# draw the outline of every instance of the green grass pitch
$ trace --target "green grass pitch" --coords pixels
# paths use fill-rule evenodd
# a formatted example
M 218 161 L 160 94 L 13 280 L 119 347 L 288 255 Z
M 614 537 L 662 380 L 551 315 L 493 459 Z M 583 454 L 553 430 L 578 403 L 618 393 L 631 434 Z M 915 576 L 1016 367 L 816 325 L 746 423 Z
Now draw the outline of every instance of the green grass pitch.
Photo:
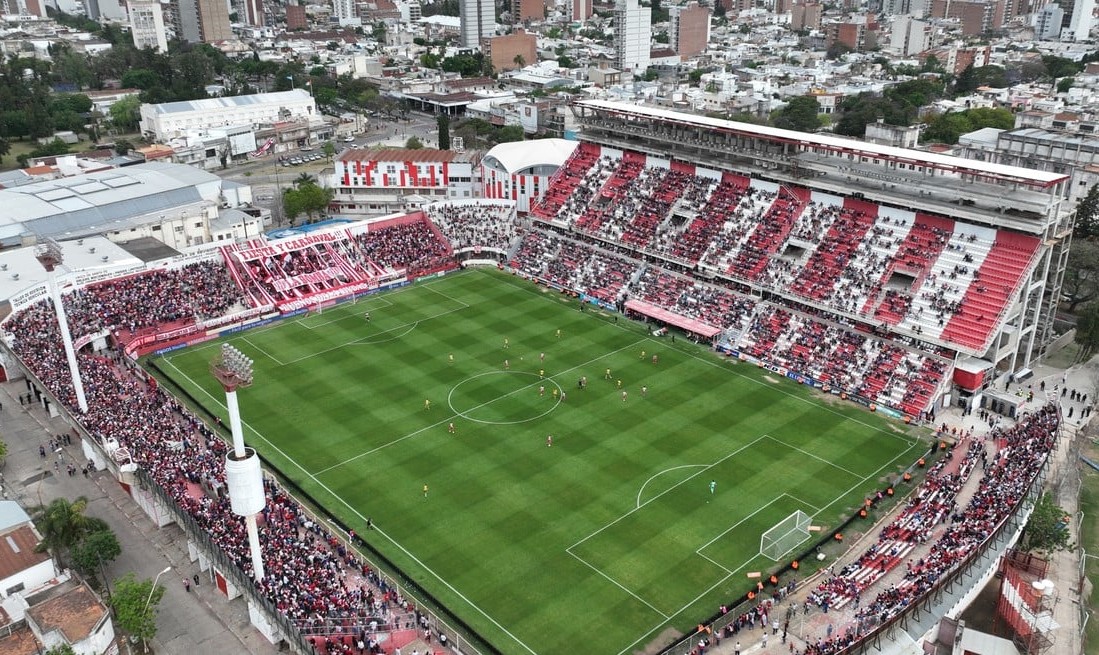
M 755 584 L 744 575 L 777 564 L 759 555 L 761 533 L 798 509 L 827 526 L 858 505 L 879 480 L 917 457 L 917 439 L 880 418 L 849 405 L 814 400 L 806 389 L 754 366 L 726 361 L 681 339 L 651 337 L 639 323 L 611 317 L 559 294 L 493 270 L 476 270 L 433 280 L 234 336 L 230 341 L 255 360 L 255 386 L 239 392 L 246 441 L 361 534 L 505 653 L 617 655 L 634 651 L 672 630 L 685 630 Z M 163 370 L 224 417 L 223 394 L 207 370 L 217 343 L 167 354 Z M 378 529 L 366 533 L 367 516 Z

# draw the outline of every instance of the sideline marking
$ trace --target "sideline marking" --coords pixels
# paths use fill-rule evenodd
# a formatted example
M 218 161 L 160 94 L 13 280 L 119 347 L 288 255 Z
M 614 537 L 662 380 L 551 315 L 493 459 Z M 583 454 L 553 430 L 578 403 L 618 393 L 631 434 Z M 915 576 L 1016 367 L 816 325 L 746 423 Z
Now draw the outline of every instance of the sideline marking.
M 419 566 L 442 584 L 470 607 L 482 615 L 504 634 L 508 636 L 528 652 L 534 655 L 538 655 L 536 652 L 458 590 L 447 580 L 438 574 L 384 531 L 375 525 L 373 530 L 383 536 Z M 334 492 L 262 434 L 246 422 L 242 422 L 255 436 L 265 442 L 288 462 L 300 470 L 335 500 L 343 505 L 365 524 L 367 518 L 340 496 Z M 217 406 L 227 409 L 224 404 L 176 367 L 171 366 L 194 386 L 212 399 Z

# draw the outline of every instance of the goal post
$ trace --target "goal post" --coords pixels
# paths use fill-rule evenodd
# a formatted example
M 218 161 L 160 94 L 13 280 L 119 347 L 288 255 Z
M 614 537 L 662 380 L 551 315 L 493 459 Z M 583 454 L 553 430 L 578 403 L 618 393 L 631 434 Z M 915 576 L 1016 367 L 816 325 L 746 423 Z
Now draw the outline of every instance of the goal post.
M 760 545 L 760 554 L 772 560 L 777 561 L 783 558 L 810 537 L 811 516 L 800 510 L 793 513 L 762 534 Z

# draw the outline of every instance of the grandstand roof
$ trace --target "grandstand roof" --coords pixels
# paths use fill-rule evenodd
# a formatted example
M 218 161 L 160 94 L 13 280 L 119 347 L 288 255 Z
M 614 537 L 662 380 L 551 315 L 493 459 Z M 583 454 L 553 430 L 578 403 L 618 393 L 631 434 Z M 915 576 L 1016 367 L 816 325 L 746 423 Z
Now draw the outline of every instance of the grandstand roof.
M 95 275 L 109 270 L 116 274 L 144 267 L 143 261 L 104 237 L 90 237 L 83 239 L 58 242 L 63 256 L 63 266 L 58 275 L 58 283 L 64 287 L 66 280 L 66 271 L 78 272 L 83 275 Z M 0 251 L 0 299 L 8 300 L 33 287 L 43 284 L 47 281 L 47 273 L 35 257 L 33 246 Z
M 628 114 L 638 117 L 690 124 L 702 128 L 716 128 L 779 141 L 794 141 L 881 159 L 917 163 L 935 168 L 969 172 L 976 175 L 1006 179 L 1029 185 L 1048 186 L 1067 179 L 1067 175 L 914 150 L 859 141 L 842 137 L 800 132 L 690 114 L 622 102 L 598 100 L 580 100 L 574 104 L 579 107 L 600 111 Z
M 308 91 L 304 89 L 295 89 L 287 91 L 255 94 L 250 95 L 209 98 L 196 100 L 162 103 L 151 105 L 151 111 L 156 114 L 165 114 L 198 111 L 214 112 L 227 107 L 277 104 L 281 102 L 299 102 L 309 100 L 310 96 Z
M 29 232 L 61 238 L 81 236 L 129 226 L 133 219 L 204 200 L 217 201 L 220 190 L 220 178 L 191 166 L 161 162 L 153 162 L 144 164 L 22 185 L 8 189 L 0 189 L 0 205 L 6 209 L 0 216 L 0 241 L 16 239 Z
M 491 164 L 493 158 L 497 161 L 506 173 L 513 174 L 533 166 L 544 165 L 560 167 L 565 162 L 579 144 L 578 141 L 559 139 L 540 139 L 542 140 L 501 143 L 489 150 L 483 161 L 487 164 Z

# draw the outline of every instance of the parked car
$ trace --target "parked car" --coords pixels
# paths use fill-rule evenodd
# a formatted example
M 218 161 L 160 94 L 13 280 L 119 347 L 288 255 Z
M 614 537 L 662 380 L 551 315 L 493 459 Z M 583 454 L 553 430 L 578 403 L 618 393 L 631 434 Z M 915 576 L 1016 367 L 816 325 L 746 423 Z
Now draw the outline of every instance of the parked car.
M 344 143 L 352 143 L 355 141 L 355 137 L 350 135 L 346 137 L 343 140 Z

